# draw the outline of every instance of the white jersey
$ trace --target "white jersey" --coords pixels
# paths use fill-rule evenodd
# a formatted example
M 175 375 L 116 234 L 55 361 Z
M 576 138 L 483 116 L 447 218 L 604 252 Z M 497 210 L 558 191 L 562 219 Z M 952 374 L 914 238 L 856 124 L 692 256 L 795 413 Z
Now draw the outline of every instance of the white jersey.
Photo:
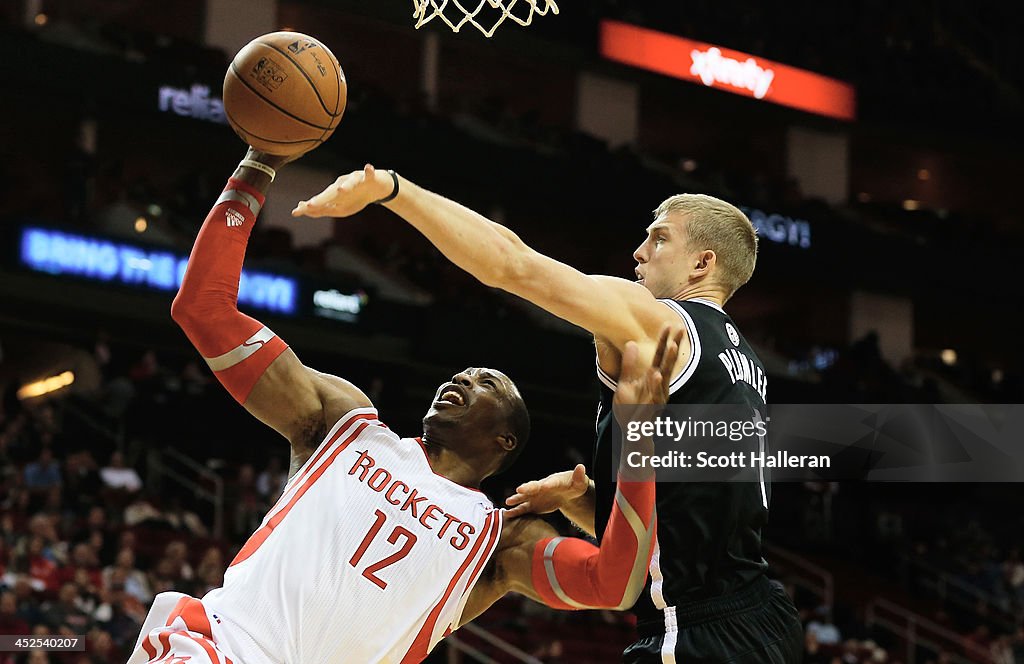
M 495 549 L 502 528 L 502 513 L 481 492 L 457 484 L 433 472 L 420 439 L 401 438 L 377 420 L 376 409 L 360 408 L 347 413 L 334 427 L 303 467 L 290 479 L 283 494 L 227 569 L 224 586 L 207 594 L 201 601 L 217 624 L 226 626 L 227 646 L 247 664 L 418 663 L 445 636 L 456 628 L 469 594 Z

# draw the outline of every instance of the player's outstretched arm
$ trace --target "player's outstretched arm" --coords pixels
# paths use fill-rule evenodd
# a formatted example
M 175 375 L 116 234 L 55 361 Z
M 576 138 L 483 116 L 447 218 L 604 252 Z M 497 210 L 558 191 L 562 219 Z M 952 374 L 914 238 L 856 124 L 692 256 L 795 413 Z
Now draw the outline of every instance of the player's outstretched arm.
M 599 547 L 581 539 L 559 537 L 551 526 L 540 519 L 526 518 L 507 522 L 491 573 L 477 584 L 463 614 L 463 623 L 471 620 L 507 592 L 518 592 L 558 609 L 629 608 L 634 604 L 645 584 L 655 535 L 655 476 L 650 468 L 631 468 L 625 461 L 631 451 L 652 452 L 654 447 L 649 440 L 630 442 L 624 441 L 614 504 L 608 526 Z M 630 342 L 626 346 L 615 404 L 620 418 L 632 418 L 648 414 L 642 410 L 667 401 L 671 370 L 675 364 L 683 337 L 681 329 L 673 332 L 666 328 L 660 337 L 653 364 L 644 369 L 640 363 L 637 344 Z
M 528 246 L 512 231 L 455 202 L 420 187 L 406 179 L 378 171 L 368 164 L 364 169 L 342 176 L 326 190 L 307 201 L 300 202 L 293 212 L 294 216 L 341 217 L 353 215 L 372 202 L 384 200 L 397 190 L 397 195 L 383 204 L 416 228 L 450 260 L 486 285 L 506 290 L 610 342 L 621 351 L 627 341 L 634 340 L 641 345 L 642 357 L 649 358 L 662 325 L 675 319 L 675 314 L 658 303 L 648 290 L 636 282 L 605 276 L 584 274 L 571 267 L 537 252 Z
M 172 316 L 231 395 L 256 417 L 285 436 L 293 446 L 293 460 L 303 461 L 334 422 L 351 409 L 371 405 L 368 399 L 358 388 L 339 378 L 314 371 L 304 366 L 281 338 L 260 322 L 240 312 L 237 307 L 238 288 L 248 239 L 263 204 L 272 173 L 292 159 L 265 154 L 250 149 L 208 215 L 196 239 L 182 284 L 172 306 Z M 269 167 L 266 173 L 258 164 Z

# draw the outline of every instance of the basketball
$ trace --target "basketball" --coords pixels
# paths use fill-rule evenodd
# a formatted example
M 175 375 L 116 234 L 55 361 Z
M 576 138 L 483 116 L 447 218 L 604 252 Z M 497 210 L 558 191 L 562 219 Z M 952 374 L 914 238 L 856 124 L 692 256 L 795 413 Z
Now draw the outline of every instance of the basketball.
M 308 152 L 321 144 L 333 133 L 343 114 L 347 99 L 347 87 L 344 74 L 336 58 L 323 43 L 307 35 L 294 32 L 276 32 L 257 37 L 236 54 L 225 76 L 223 88 L 224 109 L 229 123 L 243 141 L 260 151 L 286 156 Z

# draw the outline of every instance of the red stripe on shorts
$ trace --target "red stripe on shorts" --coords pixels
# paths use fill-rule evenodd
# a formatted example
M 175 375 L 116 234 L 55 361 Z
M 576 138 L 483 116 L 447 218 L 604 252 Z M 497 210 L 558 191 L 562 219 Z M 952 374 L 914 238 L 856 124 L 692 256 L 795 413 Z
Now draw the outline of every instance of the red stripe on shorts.
M 150 661 L 155 660 L 157 653 L 155 648 L 150 641 L 151 639 L 151 635 L 147 634 L 145 638 L 143 639 L 142 644 L 143 649 L 149 657 Z

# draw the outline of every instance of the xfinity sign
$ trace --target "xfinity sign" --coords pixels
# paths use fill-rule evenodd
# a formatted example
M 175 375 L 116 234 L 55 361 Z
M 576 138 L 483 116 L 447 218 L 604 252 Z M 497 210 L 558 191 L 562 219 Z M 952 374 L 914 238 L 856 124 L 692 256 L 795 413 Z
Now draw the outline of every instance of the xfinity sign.
M 179 116 L 186 117 L 223 124 L 227 123 L 222 100 L 217 97 L 212 97 L 209 86 L 198 84 L 193 84 L 190 89 L 181 89 L 166 85 L 159 88 L 158 99 L 158 107 L 161 112 L 168 112 Z
M 600 26 L 600 51 L 603 57 L 628 65 L 735 94 L 850 122 L 855 118 L 855 90 L 850 84 L 815 73 L 723 47 L 696 41 L 617 21 L 603 20 Z
M 754 58 L 747 58 L 744 62 L 724 56 L 719 48 L 712 47 L 705 50 L 695 49 L 691 51 L 691 73 L 699 77 L 705 86 L 713 87 L 717 82 L 748 90 L 758 99 L 763 99 L 768 92 L 775 75 L 774 70 L 761 67 Z

